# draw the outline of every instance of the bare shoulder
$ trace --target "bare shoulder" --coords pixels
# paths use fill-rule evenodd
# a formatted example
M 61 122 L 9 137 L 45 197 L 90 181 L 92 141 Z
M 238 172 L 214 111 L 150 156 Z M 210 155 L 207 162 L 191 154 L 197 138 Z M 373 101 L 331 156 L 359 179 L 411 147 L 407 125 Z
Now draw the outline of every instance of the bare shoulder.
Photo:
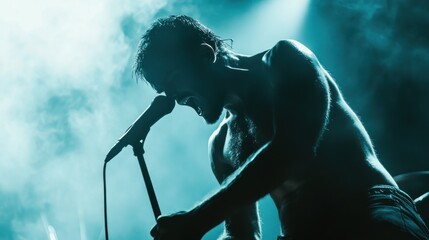
M 309 49 L 305 46 L 297 41 L 293 40 L 280 40 L 275 46 L 265 53 L 263 57 L 263 62 L 269 66 L 273 70 L 281 74 L 286 72 L 290 75 L 298 74 L 299 75 L 320 74 L 322 68 L 314 53 Z
M 305 46 L 296 40 L 292 40 L 288 39 L 289 40 L 281 40 L 276 43 L 273 48 L 266 52 L 265 56 L 264 56 L 263 60 L 271 64 L 279 63 L 277 61 L 283 61 L 288 59 L 292 59 L 297 60 L 297 59 L 310 61 L 317 60 L 317 59 L 313 52 Z
M 267 72 L 272 88 L 274 111 L 274 116 L 276 123 L 276 134 L 287 140 L 287 144 L 291 146 L 293 145 L 303 149 L 313 149 L 317 145 L 328 118 L 330 103 L 330 90 L 325 72 L 315 56 L 309 49 L 299 42 L 292 40 L 281 40 L 261 58 L 267 66 Z M 311 151 L 307 151 L 304 155 Z
M 273 85 L 280 91 L 279 94 L 286 95 L 285 91 L 288 89 L 293 92 L 286 92 L 293 99 L 297 93 L 307 93 L 306 96 L 312 96 L 317 97 L 326 96 L 327 89 L 329 89 L 326 77 L 326 72 L 313 52 L 305 46 L 297 41 L 293 40 L 281 40 L 272 48 L 266 52 L 262 59 L 268 68 L 272 77 Z

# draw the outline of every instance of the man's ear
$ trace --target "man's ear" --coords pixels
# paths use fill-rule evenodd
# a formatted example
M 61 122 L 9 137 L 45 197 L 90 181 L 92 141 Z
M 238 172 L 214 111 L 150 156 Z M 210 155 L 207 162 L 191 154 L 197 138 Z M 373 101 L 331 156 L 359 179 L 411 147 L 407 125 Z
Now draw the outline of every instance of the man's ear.
M 201 43 L 199 49 L 199 53 L 204 60 L 205 58 L 208 62 L 213 63 L 217 62 L 216 61 L 216 54 L 214 49 L 213 48 L 213 47 L 206 43 Z

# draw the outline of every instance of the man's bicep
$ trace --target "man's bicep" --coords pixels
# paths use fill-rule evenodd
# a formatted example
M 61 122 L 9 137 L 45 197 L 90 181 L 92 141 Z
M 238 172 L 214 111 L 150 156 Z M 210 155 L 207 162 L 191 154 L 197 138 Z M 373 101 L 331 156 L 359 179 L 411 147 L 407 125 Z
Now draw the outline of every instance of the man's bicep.
M 315 149 L 327 123 L 327 118 L 329 111 L 330 97 L 328 85 L 322 67 L 312 52 L 302 45 L 293 41 L 283 41 L 278 43 L 272 51 L 270 58 L 273 73 L 274 91 L 274 112 L 275 142 L 280 142 L 285 143 L 299 154 L 308 154 L 310 149 L 314 153 Z

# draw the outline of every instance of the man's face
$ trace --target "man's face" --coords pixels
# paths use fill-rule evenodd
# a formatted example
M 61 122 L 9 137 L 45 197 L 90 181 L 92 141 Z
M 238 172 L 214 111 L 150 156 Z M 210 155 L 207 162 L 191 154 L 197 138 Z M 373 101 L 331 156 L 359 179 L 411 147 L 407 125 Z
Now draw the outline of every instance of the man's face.
M 159 64 L 164 65 L 157 69 L 164 69 L 156 75 L 163 78 L 163 85 L 160 90 L 164 92 L 168 96 L 173 98 L 181 105 L 186 105 L 193 108 L 197 114 L 203 117 L 207 123 L 211 124 L 216 122 L 219 118 L 222 112 L 223 108 L 224 93 L 222 89 L 221 82 L 217 79 L 216 74 L 211 65 L 212 63 L 196 58 L 190 60 L 188 56 L 177 60 L 159 61 Z

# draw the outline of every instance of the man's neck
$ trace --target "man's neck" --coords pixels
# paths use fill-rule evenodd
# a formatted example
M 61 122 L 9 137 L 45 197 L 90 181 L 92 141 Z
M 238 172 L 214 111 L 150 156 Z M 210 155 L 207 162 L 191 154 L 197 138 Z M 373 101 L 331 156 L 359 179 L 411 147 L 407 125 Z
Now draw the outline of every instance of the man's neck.
M 226 93 L 224 103 L 224 108 L 232 112 L 239 112 L 245 108 L 246 108 L 245 104 L 251 103 L 261 96 L 266 89 L 266 85 L 267 81 L 264 81 L 264 74 L 261 74 L 262 64 L 261 56 L 257 55 L 253 56 L 246 56 L 233 53 L 227 62 L 231 65 L 224 64 L 224 77 L 226 89 Z

